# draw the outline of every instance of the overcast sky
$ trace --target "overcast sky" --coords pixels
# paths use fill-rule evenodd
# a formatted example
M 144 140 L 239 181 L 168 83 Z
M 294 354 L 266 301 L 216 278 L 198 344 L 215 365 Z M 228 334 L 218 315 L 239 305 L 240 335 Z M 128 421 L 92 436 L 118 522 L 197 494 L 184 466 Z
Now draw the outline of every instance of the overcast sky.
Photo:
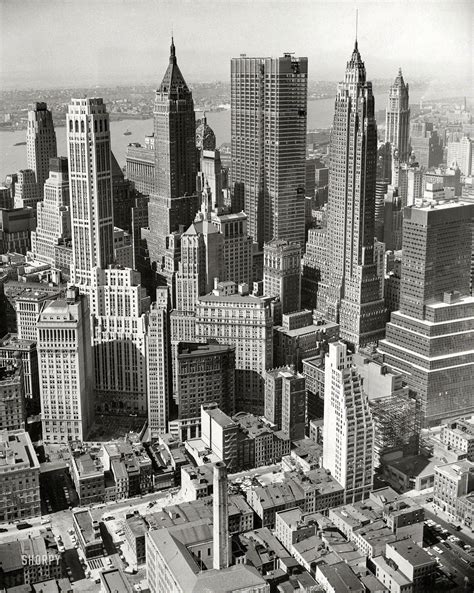
M 165 70 L 169 53 L 170 32 L 173 28 L 179 64 L 187 81 L 229 80 L 230 58 L 240 55 L 276 56 L 288 51 L 309 58 L 309 75 L 311 80 L 340 80 L 352 49 L 355 33 L 355 8 L 359 9 L 359 47 L 367 68 L 369 79 L 394 77 L 400 65 L 408 79 L 422 76 L 466 80 L 466 92 L 471 88 L 474 9 L 473 1 L 441 0 L 405 0 L 372 2 L 299 0 L 0 0 L 0 88 L 63 86 L 99 84 L 159 83 Z

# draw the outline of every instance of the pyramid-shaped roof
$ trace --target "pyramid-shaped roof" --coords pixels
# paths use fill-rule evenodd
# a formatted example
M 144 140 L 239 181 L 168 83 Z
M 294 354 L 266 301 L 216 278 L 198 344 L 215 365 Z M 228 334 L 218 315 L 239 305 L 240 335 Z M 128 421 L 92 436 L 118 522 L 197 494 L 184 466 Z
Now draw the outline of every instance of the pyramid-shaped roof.
M 173 37 L 171 41 L 169 64 L 166 71 L 158 91 L 163 94 L 172 95 L 176 96 L 191 93 L 177 64 L 175 47 Z

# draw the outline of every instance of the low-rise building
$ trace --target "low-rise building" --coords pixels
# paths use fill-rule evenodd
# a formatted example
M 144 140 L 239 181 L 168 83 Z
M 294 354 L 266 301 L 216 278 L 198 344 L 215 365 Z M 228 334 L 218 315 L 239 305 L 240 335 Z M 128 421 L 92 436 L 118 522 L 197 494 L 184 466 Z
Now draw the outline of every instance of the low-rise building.
M 441 463 L 439 460 L 433 459 L 420 455 L 412 455 L 398 458 L 391 461 L 386 461 L 383 467 L 383 477 L 388 483 L 398 491 L 405 492 L 412 490 L 421 491 L 433 487 L 434 481 L 435 468 Z
M 289 475 L 300 487 L 304 493 L 305 499 L 304 509 L 306 513 L 325 512 L 344 503 L 344 488 L 323 468 L 316 468 L 304 473 L 300 473 L 291 472 Z
M 324 590 L 329 593 L 341 593 L 345 592 L 358 593 L 366 593 L 365 587 L 350 567 L 345 562 L 341 562 L 331 565 L 325 565 L 321 564 L 317 566 L 316 573 L 316 581 L 321 584 Z
M 89 452 L 83 452 L 72 456 L 70 468 L 76 491 L 79 497 L 80 505 L 85 506 L 99 502 L 104 502 L 105 496 L 104 467 L 100 460 L 96 458 Z
M 147 578 L 149 585 L 150 593 L 188 593 L 202 591 L 209 593 L 222 593 L 224 582 L 226 593 L 250 592 L 255 593 L 270 593 L 270 587 L 254 567 L 239 564 L 218 570 L 212 568 L 213 557 L 212 532 L 211 525 L 206 521 L 198 521 L 183 525 L 179 525 L 150 531 L 147 535 L 146 543 L 147 569 Z
M 32 584 L 47 581 L 51 579 L 58 579 L 62 577 L 62 560 L 52 533 L 50 530 L 45 537 L 41 535 L 20 540 L 19 541 L 21 549 L 21 558 L 24 568 L 24 584 Z
M 282 483 L 277 483 L 262 487 L 254 487 L 248 490 L 246 495 L 248 502 L 262 522 L 262 527 L 275 528 L 275 517 L 277 512 L 296 507 L 305 508 L 305 495 L 303 489 L 294 479 L 291 478 Z
M 89 509 L 84 509 L 73 512 L 73 524 L 77 539 L 86 558 L 90 558 L 102 555 L 103 553 L 103 543 L 100 531 L 99 522 L 93 519 Z
M 146 516 L 146 520 L 151 529 L 155 529 L 188 523 L 200 520 L 207 519 L 212 521 L 213 517 L 212 496 L 208 496 L 191 501 L 165 507 L 160 511 Z M 254 521 L 253 510 L 242 495 L 228 495 L 228 526 L 230 535 L 245 532 L 253 529 Z
M 0 522 L 6 522 L 38 516 L 41 512 L 40 501 L 40 485 L 39 480 L 40 466 L 28 432 L 21 430 L 0 431 Z
M 376 578 L 392 593 L 413 593 L 413 582 L 401 572 L 393 563 L 388 561 L 384 556 L 381 555 L 371 559 L 375 569 Z
M 146 553 L 145 538 L 148 528 L 146 521 L 140 515 L 135 515 L 131 517 L 128 517 L 125 521 L 124 528 L 125 538 L 134 557 L 134 559 L 137 565 L 145 563 L 146 559 Z
M 120 568 L 112 568 L 110 569 L 102 570 L 99 574 L 101 585 L 101 593 L 131 593 L 135 590 L 128 581 Z
M 281 511 L 276 513 L 275 520 L 275 535 L 287 550 L 290 551 L 293 544 L 303 539 L 305 539 L 315 534 L 317 525 L 313 522 L 308 524 L 303 521 L 303 511 L 298 507 Z
M 213 470 L 212 465 L 205 464 L 199 467 L 194 467 L 189 465 L 181 467 L 181 491 L 185 500 L 190 501 L 209 496 L 211 496 L 213 492 Z
M 413 584 L 413 591 L 432 591 L 437 565 L 435 558 L 429 555 L 422 547 L 417 545 L 412 540 L 404 539 L 386 545 L 386 559 L 393 561 L 397 566 L 399 571 L 407 577 Z
M 474 423 L 472 419 L 467 420 L 461 419 L 462 420 L 457 420 L 441 427 L 440 439 L 443 444 L 450 449 L 457 450 L 463 453 L 468 461 L 474 461 Z
M 435 468 L 434 489 L 434 503 L 437 505 L 453 519 L 457 519 L 458 498 L 471 493 L 474 489 L 474 463 L 466 460 L 460 460 L 458 462 L 439 466 Z
M 282 457 L 290 453 L 291 442 L 288 434 L 271 425 L 261 417 L 245 412 L 240 412 L 232 418 L 239 425 L 238 445 L 239 467 L 242 469 L 250 469 L 257 467 L 269 465 L 281 461 Z
M 49 529 L 45 534 L 0 544 L 0 586 L 7 589 L 22 585 L 32 585 L 52 579 L 60 579 L 62 575 L 62 562 L 52 533 Z

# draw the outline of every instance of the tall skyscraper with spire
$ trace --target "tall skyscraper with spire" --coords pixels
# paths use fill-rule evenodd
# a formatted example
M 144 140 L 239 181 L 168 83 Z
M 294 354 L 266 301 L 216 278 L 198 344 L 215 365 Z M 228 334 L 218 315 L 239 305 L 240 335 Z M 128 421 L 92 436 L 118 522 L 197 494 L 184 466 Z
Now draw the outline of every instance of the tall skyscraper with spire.
M 371 82 L 366 81 L 365 65 L 361 58 L 356 40 L 351 59 L 347 64 L 344 82 L 339 83 L 335 105 L 335 113 L 330 145 L 330 168 L 327 225 L 327 250 L 319 287 L 317 308 L 325 318 L 340 323 L 340 337 L 357 347 L 377 340 L 383 336 L 386 312 L 383 301 L 380 297 L 380 281 L 374 261 L 374 234 L 377 143 L 377 132 L 374 114 L 374 101 Z
M 386 113 L 385 142 L 391 142 L 392 148 L 398 150 L 398 158 L 400 162 L 407 162 L 410 154 L 410 148 L 409 144 L 410 132 L 409 125 L 410 119 L 409 96 L 409 85 L 404 82 L 401 67 L 393 84 L 390 88 Z
M 305 174 L 307 103 L 307 82 L 308 62 L 306 57 L 297 58 L 287 54 L 278 58 L 255 58 L 242 56 L 231 60 L 231 126 L 232 148 L 231 177 L 234 190 L 234 211 L 243 208 L 248 217 L 249 233 L 261 248 L 265 242 L 275 238 L 298 242 L 304 246 L 305 234 Z
M 91 286 L 95 268 L 106 269 L 113 260 L 113 212 L 111 162 L 109 119 L 105 104 L 101 98 L 72 99 L 66 118 L 68 151 L 73 260 L 71 268 L 71 283 L 80 287 L 81 291 L 89 293 L 87 287 Z M 92 313 L 95 308 L 91 305 Z
M 192 94 L 187 85 L 177 63 L 175 44 L 172 37 L 168 66 L 160 86 L 156 91 L 154 110 L 155 174 L 155 192 L 150 196 L 149 207 L 149 228 L 144 232 L 151 263 L 155 262 L 159 273 L 166 248 L 166 238 L 172 232 L 178 230 L 179 225 L 189 226 L 200 204 L 196 192 L 197 159 L 195 115 Z
M 39 199 L 42 199 L 44 183 L 48 179 L 49 173 L 49 159 L 57 156 L 57 150 L 56 135 L 51 111 L 47 109 L 47 104 L 43 102 L 38 102 L 30 105 L 28 111 L 27 138 L 27 160 L 28 168 L 35 172 L 37 188 Z

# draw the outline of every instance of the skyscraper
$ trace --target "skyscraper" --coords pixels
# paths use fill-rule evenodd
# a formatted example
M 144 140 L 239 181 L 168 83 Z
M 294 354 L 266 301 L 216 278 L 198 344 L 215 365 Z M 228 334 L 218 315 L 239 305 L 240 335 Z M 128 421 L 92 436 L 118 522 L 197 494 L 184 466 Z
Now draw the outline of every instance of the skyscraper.
M 438 131 L 434 129 L 433 123 L 427 122 L 415 122 L 411 125 L 410 138 L 411 147 L 420 166 L 426 169 L 440 164 L 443 160 L 443 146 Z
M 56 266 L 55 246 L 60 242 L 71 238 L 71 224 L 70 220 L 68 162 L 64 157 L 50 159 L 50 173 L 44 187 L 44 200 L 37 205 L 37 229 L 31 233 L 32 252 L 35 258 Z
M 30 207 L 36 210 L 37 203 L 42 199 L 42 195 L 38 190 L 35 173 L 33 169 L 23 169 L 17 172 L 17 180 L 15 183 L 14 208 L 23 208 Z
M 282 307 L 282 313 L 287 313 L 300 310 L 301 306 L 301 248 L 299 244 L 276 239 L 264 244 L 264 292 L 265 296 L 279 297 Z
M 156 301 L 152 306 L 148 316 L 147 347 L 147 381 L 148 403 L 148 421 L 152 439 L 160 433 L 167 432 L 170 413 L 172 385 L 171 376 L 171 359 L 169 305 L 169 296 L 167 287 L 158 287 L 156 295 Z
M 169 64 L 160 86 L 156 91 L 154 110 L 155 182 L 155 192 L 150 196 L 149 209 L 149 228 L 145 233 L 151 263 L 156 262 L 159 273 L 166 246 L 166 237 L 172 232 L 178 230 L 179 225 L 190 226 L 198 207 L 199 201 L 196 193 L 197 155 L 195 135 L 196 131 L 194 105 L 192 94 L 187 85 L 177 63 L 174 41 L 171 41 Z
M 438 424 L 443 420 L 474 412 L 474 377 L 473 340 L 470 329 L 474 321 L 474 299 L 470 296 L 471 227 L 474 216 L 474 205 L 465 205 L 458 203 L 431 204 L 405 209 L 403 227 L 403 259 L 400 294 L 400 310 L 393 313 L 387 327 L 386 338 L 380 342 L 380 350 L 385 356 L 385 363 L 402 373 L 409 387 L 416 395 L 419 413 L 419 425 L 424 426 Z
M 384 302 L 380 298 L 380 281 L 374 261 L 374 223 L 377 141 L 377 133 L 374 115 L 374 100 L 371 83 L 366 81 L 365 66 L 361 58 L 356 41 L 353 53 L 347 65 L 344 81 L 339 84 L 336 98 L 334 121 L 330 145 L 330 171 L 327 228 L 327 254 L 318 296 L 318 309 L 326 319 L 340 323 L 340 337 L 359 347 L 377 340 L 384 334 L 385 316 Z
M 307 58 L 296 58 L 287 54 L 278 58 L 252 58 L 243 56 L 231 60 L 231 124 L 232 150 L 231 178 L 236 200 L 241 206 L 243 190 L 244 209 L 249 221 L 249 233 L 260 246 L 274 238 L 292 240 L 304 245 L 305 235 L 305 173 L 307 105 L 307 79 L 308 65 Z
M 330 470 L 332 476 L 344 487 L 346 504 L 367 498 L 373 484 L 373 423 L 367 395 L 362 390 L 361 378 L 352 362 L 352 356 L 343 342 L 329 343 L 329 352 L 326 356 L 325 371 L 324 406 L 323 467 Z
M 410 154 L 409 139 L 410 135 L 409 128 L 410 113 L 409 102 L 409 85 L 404 82 L 401 69 L 400 68 L 398 74 L 393 84 L 390 88 L 386 113 L 385 142 L 390 142 L 393 150 L 398 150 L 398 157 L 400 162 L 407 162 Z
M 71 217 L 73 248 L 73 263 L 71 267 L 71 282 L 85 292 L 91 285 L 93 271 L 96 267 L 104 269 L 113 261 L 113 211 L 109 117 L 102 98 L 86 98 L 84 99 L 72 99 L 66 118 L 68 150 Z M 92 313 L 95 308 L 91 305 Z
M 66 442 L 70 440 L 85 440 L 93 419 L 93 370 L 89 307 L 85 296 L 81 295 L 75 286 L 67 290 L 66 299 L 59 299 L 48 303 L 41 314 L 38 323 L 38 349 L 41 372 L 40 383 L 43 439 L 48 442 Z
M 48 177 L 50 158 L 57 157 L 57 149 L 56 136 L 51 111 L 47 109 L 47 104 L 43 102 L 39 102 L 29 105 L 28 115 L 27 136 L 27 158 L 28 168 L 34 170 L 39 198 L 42 199 L 44 183 Z
M 135 414 L 145 417 L 147 413 L 146 341 L 146 314 L 150 305 L 150 298 L 146 296 L 146 289 L 141 286 L 140 272 L 119 266 L 110 266 L 107 270 L 97 269 L 92 280 L 91 301 L 91 312 L 94 317 L 94 331 L 93 336 L 95 368 L 96 409 L 102 413 Z

